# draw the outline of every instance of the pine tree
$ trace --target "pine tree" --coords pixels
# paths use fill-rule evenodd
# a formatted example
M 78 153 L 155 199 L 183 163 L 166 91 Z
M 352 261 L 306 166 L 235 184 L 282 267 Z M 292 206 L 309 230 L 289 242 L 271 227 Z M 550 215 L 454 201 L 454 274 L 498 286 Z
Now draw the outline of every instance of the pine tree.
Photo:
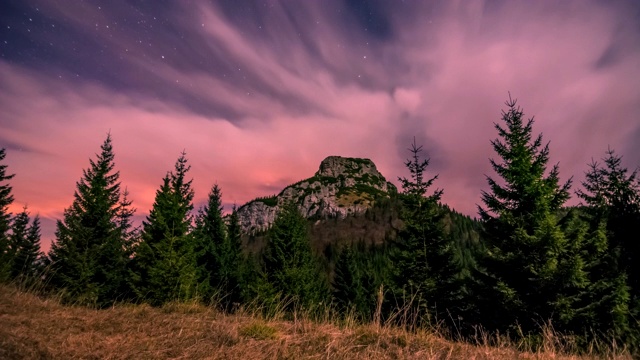
M 10 185 L 7 181 L 13 178 L 13 174 L 7 174 L 7 166 L 2 163 L 6 156 L 5 148 L 0 148 L 0 282 L 9 280 L 10 274 L 10 266 L 13 255 L 9 246 L 8 232 L 10 228 L 11 220 L 11 215 L 9 211 L 9 207 L 13 202 L 13 196 L 11 193 L 12 189 Z
M 225 271 L 222 256 L 223 248 L 227 239 L 226 226 L 223 219 L 222 195 L 219 187 L 216 183 L 212 188 L 208 196 L 208 203 L 200 210 L 196 219 L 196 225 L 194 231 L 194 237 L 196 242 L 195 249 L 197 257 L 197 264 L 199 272 L 199 291 L 203 297 L 208 302 L 216 295 L 223 298 L 227 297 L 226 289 L 229 279 L 224 276 Z
M 227 235 L 225 245 L 225 250 L 224 263 L 227 270 L 224 276 L 228 279 L 225 283 L 227 284 L 226 292 L 228 297 L 227 304 L 232 305 L 242 302 L 242 290 L 246 285 L 246 281 L 243 277 L 243 270 L 245 259 L 242 249 L 242 233 L 239 218 L 235 204 L 228 219 L 227 228 Z
M 37 275 L 39 271 L 38 262 L 41 256 L 40 249 L 40 221 L 37 215 L 29 226 L 30 218 L 26 206 L 22 212 L 16 215 L 13 221 L 11 232 L 9 240 L 13 255 L 11 263 L 11 278 L 26 281 L 33 280 Z
M 227 310 L 231 310 L 233 305 L 239 303 L 241 299 L 241 265 L 243 259 L 241 243 L 241 233 L 238 216 L 235 207 L 226 224 L 224 220 L 220 188 L 216 183 L 210 192 L 207 205 L 202 208 L 198 215 L 194 232 L 196 243 L 196 251 L 198 258 L 198 265 L 200 276 L 200 289 L 206 300 L 215 295 L 219 296 L 220 304 Z
M 640 256 L 640 241 L 637 241 L 640 228 L 640 181 L 637 170 L 629 173 L 627 168 L 621 165 L 622 158 L 616 155 L 614 150 L 608 149 L 603 165 L 593 161 L 590 165 L 590 169 L 586 174 L 586 180 L 582 184 L 585 191 L 577 191 L 578 195 L 590 208 L 592 215 L 600 220 L 605 220 L 610 243 L 612 248 L 620 252 L 618 271 L 624 271 L 635 276 L 630 280 L 632 286 L 635 290 L 640 291 L 640 266 L 637 260 Z
M 27 235 L 29 220 L 29 214 L 25 206 L 23 210 L 12 218 L 10 231 L 8 237 L 9 260 L 7 265 L 9 268 L 9 279 L 15 279 L 21 274 L 20 264 L 15 263 L 20 248 L 24 242 Z
M 522 110 L 516 106 L 516 99 L 505 102 L 509 110 L 501 112 L 504 125 L 494 124 L 500 138 L 491 142 L 502 163 L 491 159 L 491 165 L 502 181 L 487 177 L 490 192 L 482 191 L 482 200 L 487 208 L 479 207 L 479 213 L 484 224 L 483 238 L 486 243 L 486 252 L 481 260 L 487 276 L 478 275 L 488 289 L 477 295 L 485 301 L 482 312 L 485 317 L 484 325 L 492 329 L 506 330 L 516 326 L 525 334 L 540 331 L 540 326 L 551 319 L 556 327 L 568 323 L 575 309 L 572 296 L 586 287 L 587 283 L 581 252 L 581 239 L 565 232 L 558 219 L 561 207 L 569 197 L 570 180 L 559 186 L 559 169 L 557 164 L 545 175 L 549 158 L 549 145 L 542 146 L 542 135 L 532 138 L 533 117 L 524 123 Z M 580 225 L 568 221 L 565 227 Z M 574 235 L 581 232 L 573 231 Z
M 64 211 L 64 219 L 57 222 L 56 240 L 52 245 L 49 255 L 51 263 L 50 283 L 59 288 L 66 290 L 67 299 L 79 303 L 107 306 L 126 295 L 127 271 L 128 254 L 125 250 L 125 244 L 118 227 L 117 217 L 121 195 L 119 177 L 119 172 L 114 172 L 114 156 L 110 133 L 101 147 L 101 151 L 96 160 L 90 160 L 90 167 L 83 171 L 83 176 L 77 183 L 72 205 Z
M 328 299 L 328 289 L 325 278 L 320 276 L 319 265 L 311 250 L 309 240 L 306 220 L 300 213 L 295 204 L 289 203 L 282 207 L 268 233 L 267 245 L 263 255 L 264 271 L 268 283 L 276 293 L 280 294 L 282 300 L 292 300 L 292 305 L 298 305 L 307 309 L 313 309 Z
M 191 187 L 192 180 L 186 181 L 186 175 L 190 168 L 187 164 L 186 154 L 184 151 L 176 162 L 174 172 L 170 172 L 163 178 L 163 182 L 156 195 L 153 207 L 143 224 L 141 242 L 136 246 L 133 272 L 136 295 L 141 299 L 155 305 L 159 305 L 168 301 L 177 300 L 187 300 L 195 297 L 196 283 L 196 263 L 191 229 L 194 191 Z
M 437 178 L 437 175 L 429 179 L 425 179 L 425 171 L 429 164 L 429 159 L 421 160 L 419 155 L 423 148 L 417 146 L 414 141 L 411 148 L 412 158 L 405 163 L 411 174 L 410 179 L 399 177 L 403 190 L 400 196 L 402 207 L 400 217 L 404 224 L 398 233 L 393 254 L 395 293 L 402 298 L 402 306 L 410 309 L 420 322 L 433 320 L 442 321 L 451 318 L 450 314 L 458 312 L 461 283 L 459 277 L 461 270 L 456 262 L 454 244 L 449 236 L 445 236 L 443 224 L 443 209 L 438 205 L 443 191 L 438 189 L 428 196 L 429 189 Z
M 120 236 L 123 240 L 128 258 L 132 257 L 132 250 L 138 236 L 138 228 L 134 228 L 132 219 L 136 211 L 136 209 L 132 207 L 132 202 L 129 198 L 129 193 L 126 187 L 122 194 L 116 213 L 116 221 L 117 227 L 120 233 Z
M 584 190 L 577 191 L 578 196 L 588 205 L 586 213 L 592 229 L 602 234 L 601 245 L 588 254 L 596 254 L 590 262 L 590 274 L 594 283 L 589 291 L 591 302 L 590 312 L 591 318 L 590 325 L 602 329 L 609 329 L 618 337 L 629 343 L 633 341 L 637 345 L 640 341 L 640 324 L 632 319 L 640 315 L 640 266 L 637 261 L 640 255 L 640 246 L 637 235 L 640 228 L 640 186 L 637 176 L 637 170 L 630 173 L 621 163 L 622 159 L 610 148 L 606 153 L 603 164 L 593 161 L 590 165 L 583 184 Z

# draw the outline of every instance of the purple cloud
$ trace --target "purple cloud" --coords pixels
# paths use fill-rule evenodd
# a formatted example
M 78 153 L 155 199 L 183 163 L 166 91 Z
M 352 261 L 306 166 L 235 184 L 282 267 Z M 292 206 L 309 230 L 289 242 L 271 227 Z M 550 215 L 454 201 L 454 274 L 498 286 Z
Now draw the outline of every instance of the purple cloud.
M 188 1 L 168 4 L 133 5 L 122 2 L 89 3 L 37 1 L 2 5 L 0 40 L 0 146 L 6 147 L 16 200 L 13 212 L 25 205 L 49 221 L 61 217 L 62 210 L 71 203 L 75 184 L 109 130 L 113 135 L 117 167 L 140 215 L 148 213 L 161 179 L 184 148 L 191 163 L 198 203 L 203 201 L 213 182 L 221 186 L 226 204 L 241 204 L 253 198 L 271 194 L 290 183 L 312 175 L 321 160 L 330 154 L 371 158 L 390 181 L 407 174 L 402 164 L 414 135 L 433 160 L 429 172 L 441 174 L 436 186 L 444 189 L 444 202 L 472 216 L 487 174 L 491 174 L 488 158 L 494 156 L 489 141 L 497 136 L 492 124 L 498 121 L 508 91 L 521 102 L 527 116 L 536 116 L 535 130 L 551 143 L 551 162 L 559 162 L 562 179 L 572 176 L 579 182 L 591 157 L 599 158 L 609 145 L 620 151 L 632 169 L 640 164 L 640 124 L 636 114 L 640 113 L 640 48 L 639 7 L 630 1 L 571 1 L 557 2 L 501 1 L 449 2 L 442 4 L 415 1 L 389 2 L 348 0 L 316 2 L 273 1 L 244 3 Z M 49 225 L 44 246 L 53 236 Z

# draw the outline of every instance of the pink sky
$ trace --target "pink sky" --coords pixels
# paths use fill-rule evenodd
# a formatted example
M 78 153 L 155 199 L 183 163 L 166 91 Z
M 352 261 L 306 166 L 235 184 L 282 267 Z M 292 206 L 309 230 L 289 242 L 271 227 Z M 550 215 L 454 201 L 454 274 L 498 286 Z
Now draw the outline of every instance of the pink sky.
M 222 187 L 225 205 L 242 204 L 256 197 L 274 194 L 290 183 L 313 175 L 322 159 L 330 155 L 371 158 L 389 181 L 408 174 L 402 165 L 414 135 L 433 160 L 429 172 L 440 176 L 435 186 L 444 189 L 443 201 L 457 210 L 473 216 L 486 182 L 484 174 L 492 175 L 488 159 L 494 156 L 489 141 L 497 136 L 492 124 L 497 121 L 510 91 L 529 116 L 535 116 L 534 130 L 550 142 L 552 164 L 559 161 L 562 180 L 574 176 L 576 189 L 591 158 L 600 158 L 609 145 L 619 152 L 630 169 L 640 165 L 640 41 L 639 8 L 630 1 L 575 1 L 452 1 L 440 6 L 418 1 L 402 3 L 343 1 L 311 2 L 269 1 L 244 7 L 221 1 L 218 7 L 195 1 L 143 9 L 117 2 L 93 3 L 30 1 L 20 5 L 2 5 L 0 51 L 0 147 L 7 148 L 6 164 L 16 176 L 11 182 L 15 201 L 10 210 L 17 212 L 25 205 L 44 219 L 43 248 L 48 249 L 56 221 L 71 203 L 76 183 L 110 131 L 123 186 L 128 188 L 140 218 L 148 213 L 161 180 L 184 148 L 191 165 L 197 204 L 202 203 L 214 182 Z

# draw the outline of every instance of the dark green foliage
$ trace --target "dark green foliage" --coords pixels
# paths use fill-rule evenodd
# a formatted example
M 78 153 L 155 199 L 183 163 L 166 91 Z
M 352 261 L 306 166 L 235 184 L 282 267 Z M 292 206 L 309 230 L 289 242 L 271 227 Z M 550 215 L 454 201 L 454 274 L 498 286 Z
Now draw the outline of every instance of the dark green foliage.
M 477 264 L 476 259 L 478 254 L 483 251 L 480 239 L 480 234 L 482 231 L 482 224 L 477 220 L 459 213 L 451 209 L 445 205 L 441 205 L 444 209 L 444 223 L 445 233 L 450 237 L 454 244 L 455 260 L 456 264 L 464 270 L 465 274 L 470 274 L 473 269 L 477 269 Z
M 143 224 L 141 241 L 135 248 L 135 254 L 133 272 L 136 293 L 139 298 L 154 305 L 159 305 L 172 300 L 185 300 L 193 298 L 196 294 L 197 275 L 196 270 L 196 260 L 192 235 L 190 231 L 192 219 L 191 212 L 193 208 L 192 200 L 195 195 L 191 187 L 192 180 L 186 181 L 186 175 L 190 168 L 187 164 L 186 154 L 183 152 L 176 162 L 174 172 L 170 172 L 163 178 L 163 182 L 156 195 L 153 207 Z
M 244 263 L 246 260 L 242 250 L 242 236 L 240 223 L 235 204 L 228 219 L 227 228 L 227 237 L 225 243 L 223 261 L 226 271 L 222 273 L 227 280 L 227 303 L 233 305 L 242 301 L 242 290 L 246 285 L 248 281 L 243 278 Z
M 208 203 L 199 211 L 194 232 L 196 243 L 197 262 L 199 273 L 200 292 L 205 299 L 209 300 L 215 296 L 220 300 L 223 307 L 229 309 L 240 300 L 240 267 L 242 259 L 242 250 L 240 240 L 240 229 L 239 220 L 235 208 L 229 219 L 229 225 L 225 224 L 222 213 L 221 191 L 216 183 L 209 194 Z
M 583 183 L 584 190 L 577 191 L 578 196 L 588 205 L 585 212 L 592 229 L 602 234 L 601 246 L 596 247 L 598 256 L 594 257 L 590 263 L 592 269 L 590 273 L 594 283 L 590 291 L 593 305 L 590 310 L 590 322 L 597 324 L 598 328 L 611 330 L 614 335 L 628 343 L 636 345 L 640 343 L 640 323 L 636 320 L 640 314 L 640 243 L 638 236 L 640 229 L 640 184 L 637 177 L 637 171 L 629 172 L 621 163 L 621 157 L 616 155 L 610 148 L 606 154 L 603 165 L 594 161 L 589 166 L 589 170 Z
M 623 329 L 627 331 L 629 310 L 629 294 L 626 282 L 626 273 L 611 272 L 612 256 L 609 247 L 604 222 L 589 224 L 583 220 L 584 214 L 583 209 L 572 208 L 563 219 L 561 224 L 570 243 L 569 253 L 581 252 L 581 264 L 567 264 L 574 267 L 578 265 L 582 271 L 581 275 L 586 279 L 583 286 L 570 293 L 572 302 L 565 301 L 562 305 L 562 317 L 558 330 L 580 334 L 585 345 L 596 337 L 604 337 L 606 341 L 610 341 L 613 336 L 617 341 L 622 340 Z M 567 283 L 571 283 L 571 279 L 561 279 L 558 284 L 558 288 L 562 288 Z
M 242 257 L 239 270 L 240 285 L 241 283 L 240 294 L 241 302 L 245 304 L 258 305 L 266 305 L 265 310 L 275 309 L 278 305 L 275 291 L 268 281 L 260 263 L 261 257 L 256 254 L 248 253 Z
M 616 155 L 613 150 L 607 150 L 607 156 L 604 160 L 604 165 L 594 162 L 590 164 L 590 168 L 586 175 L 586 179 L 583 183 L 584 191 L 578 191 L 578 194 L 589 207 L 591 216 L 598 220 L 605 220 L 607 232 L 612 249 L 620 254 L 617 270 L 626 272 L 634 275 L 629 280 L 632 287 L 640 292 L 640 267 L 638 259 L 640 258 L 640 242 L 637 235 L 640 231 L 640 185 L 636 170 L 629 174 L 627 169 L 621 165 L 621 157 Z
M 299 212 L 295 204 L 286 204 L 280 211 L 268 234 L 268 239 L 263 256 L 264 272 L 266 283 L 261 290 L 266 294 L 262 297 L 269 298 L 278 293 L 281 299 L 288 299 L 292 301 L 291 305 L 298 305 L 307 309 L 313 309 L 328 299 L 328 289 L 325 276 L 311 250 L 307 229 L 307 221 Z
M 332 286 L 333 302 L 342 314 L 352 314 L 365 323 L 372 320 L 376 309 L 378 292 L 381 286 L 389 283 L 388 279 L 389 269 L 388 257 L 383 248 L 369 248 L 363 243 L 345 246 L 338 254 L 335 264 Z
M 221 191 L 216 183 L 211 190 L 208 196 L 208 202 L 204 207 L 200 209 L 196 219 L 196 224 L 194 230 L 195 249 L 197 258 L 197 263 L 199 275 L 199 291 L 201 295 L 206 301 L 210 301 L 214 295 L 224 295 L 227 293 L 219 294 L 220 288 L 226 286 L 227 279 L 223 279 L 222 272 L 224 271 L 222 268 L 220 252 L 226 240 L 226 226 L 224 222 L 222 212 Z
M 487 176 L 490 190 L 481 194 L 486 208 L 479 207 L 479 212 L 484 224 L 485 255 L 481 260 L 487 276 L 478 275 L 488 289 L 478 297 L 484 301 L 482 311 L 485 326 L 503 331 L 517 325 L 524 334 L 540 331 L 541 325 L 550 320 L 559 328 L 572 320 L 575 299 L 571 296 L 585 288 L 587 281 L 580 255 L 582 250 L 580 238 L 565 232 L 563 228 L 581 226 L 572 221 L 561 225 L 557 218 L 560 208 L 569 197 L 570 180 L 559 186 L 559 172 L 557 164 L 545 176 L 549 155 L 549 146 L 542 146 L 542 135 L 532 138 L 533 119 L 523 122 L 523 113 L 514 100 L 506 101 L 509 110 L 501 112 L 504 125 L 494 124 L 500 138 L 491 142 L 502 163 L 491 159 L 491 164 L 495 172 L 503 179 L 501 183 Z M 574 230 L 573 235 L 578 234 L 582 231 Z
M 121 196 L 119 172 L 114 172 L 114 157 L 110 134 L 101 147 L 101 153 L 97 155 L 97 161 L 90 160 L 90 167 L 83 172 L 83 176 L 77 183 L 72 205 L 64 211 L 64 219 L 57 222 L 56 241 L 52 245 L 49 255 L 51 263 L 50 283 L 60 289 L 66 289 L 67 299 L 75 302 L 105 306 L 128 295 L 127 265 L 129 260 L 129 255 L 126 250 L 126 241 L 121 234 L 118 216 Z
M 129 198 L 129 193 L 126 187 L 122 194 L 116 213 L 116 224 L 124 244 L 125 251 L 128 259 L 132 256 L 133 247 L 138 237 L 138 228 L 133 228 L 132 218 L 135 213 L 136 209 L 132 207 L 132 202 Z
M 0 148 L 0 282 L 8 280 L 10 276 L 10 266 L 13 255 L 9 245 L 8 234 L 10 227 L 11 214 L 9 212 L 9 207 L 13 202 L 13 196 L 11 193 L 12 189 L 10 185 L 7 181 L 13 178 L 13 174 L 7 174 L 7 166 L 2 163 L 5 159 L 6 153 L 4 148 Z
M 15 261 L 20 247 L 25 241 L 27 234 L 29 222 L 29 214 L 25 206 L 23 211 L 14 216 L 11 223 L 11 228 L 8 237 L 8 247 L 10 256 L 8 260 L 9 274 L 9 279 L 14 279 L 19 275 L 20 271 Z
M 365 314 L 369 311 L 364 305 L 366 305 L 366 294 L 363 294 L 365 287 L 361 280 L 359 265 L 356 261 L 353 248 L 347 247 L 340 252 L 336 261 L 332 285 L 333 289 L 333 296 L 334 302 L 343 313 L 347 313 L 351 311 L 361 314 Z
M 26 206 L 22 212 L 18 214 L 14 217 L 10 236 L 9 235 L 10 248 L 12 249 L 13 257 L 11 261 L 11 271 L 10 273 L 11 279 L 19 279 L 23 282 L 33 281 L 40 272 L 39 262 L 41 257 L 40 246 L 40 221 L 37 215 L 29 226 L 30 218 Z
M 254 200 L 253 201 L 261 202 L 268 206 L 272 207 L 277 206 L 278 199 L 276 195 L 271 195 L 273 196 L 261 197 L 257 198 Z
M 445 235 L 443 223 L 444 210 L 438 204 L 443 190 L 437 190 L 429 195 L 428 191 L 437 176 L 425 180 L 425 171 L 429 164 L 429 159 L 420 160 L 421 147 L 417 147 L 414 141 L 411 148 L 412 158 L 405 163 L 411 174 L 410 178 L 399 178 L 403 189 L 400 198 L 403 204 L 400 219 L 404 222 L 395 242 L 395 250 L 392 254 L 394 289 L 396 296 L 402 300 L 401 306 L 411 311 L 419 325 L 426 321 L 442 321 L 450 318 L 450 314 L 458 312 L 461 285 L 459 275 L 461 271 L 455 261 L 454 244 L 450 237 Z

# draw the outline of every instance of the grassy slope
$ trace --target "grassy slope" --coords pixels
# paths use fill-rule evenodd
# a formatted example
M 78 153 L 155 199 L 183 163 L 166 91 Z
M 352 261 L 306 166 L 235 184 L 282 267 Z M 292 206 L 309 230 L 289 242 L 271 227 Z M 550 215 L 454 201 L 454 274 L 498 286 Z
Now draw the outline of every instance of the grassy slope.
M 432 333 L 411 334 L 395 328 L 370 326 L 338 326 L 327 323 L 316 323 L 304 320 L 293 321 L 269 320 L 247 315 L 226 315 L 200 305 L 175 304 L 155 309 L 145 305 L 125 305 L 103 310 L 96 310 L 80 307 L 62 306 L 54 299 L 44 299 L 8 286 L 0 286 L 0 359 L 163 359 L 167 358 L 196 359 L 297 359 L 306 358 L 329 359 L 476 359 L 587 359 L 596 357 L 564 356 L 552 349 L 537 354 L 520 352 L 510 346 L 472 345 L 448 341 Z

